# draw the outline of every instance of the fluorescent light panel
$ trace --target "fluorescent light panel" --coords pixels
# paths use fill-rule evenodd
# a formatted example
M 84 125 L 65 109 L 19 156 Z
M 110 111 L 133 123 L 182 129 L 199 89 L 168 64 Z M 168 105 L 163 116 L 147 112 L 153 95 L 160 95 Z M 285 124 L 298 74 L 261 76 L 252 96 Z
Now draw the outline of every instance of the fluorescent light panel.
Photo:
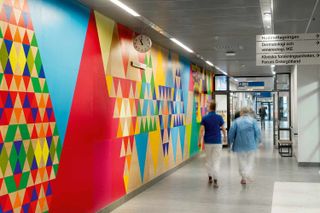
M 210 61 L 206 61 L 207 64 L 211 66 L 214 66 Z
M 170 38 L 172 41 L 187 51 L 191 53 L 193 53 L 193 50 L 192 50 L 188 47 L 176 39 L 174 38 Z
M 123 3 L 117 0 L 110 0 L 110 1 L 127 12 L 136 17 L 140 16 L 139 14 L 129 7 Z

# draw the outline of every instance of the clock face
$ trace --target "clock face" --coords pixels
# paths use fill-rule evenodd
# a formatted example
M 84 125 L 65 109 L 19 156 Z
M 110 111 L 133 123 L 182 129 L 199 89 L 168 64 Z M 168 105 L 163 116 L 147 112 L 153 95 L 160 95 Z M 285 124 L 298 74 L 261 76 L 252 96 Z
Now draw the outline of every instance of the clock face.
M 139 52 L 145 53 L 146 52 L 150 50 L 152 45 L 152 41 L 151 40 L 148 36 L 140 34 L 141 35 L 136 36 L 133 41 L 133 45 L 135 49 Z

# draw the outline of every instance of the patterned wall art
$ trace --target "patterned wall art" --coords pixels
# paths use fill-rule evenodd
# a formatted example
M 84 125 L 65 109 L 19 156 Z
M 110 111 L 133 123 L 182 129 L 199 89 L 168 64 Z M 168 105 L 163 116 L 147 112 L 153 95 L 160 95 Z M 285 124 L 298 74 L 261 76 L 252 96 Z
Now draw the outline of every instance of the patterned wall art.
M 67 1 L 43 0 L 39 1 L 31 0 L 0 0 L 0 179 L 0 212 L 79 212 L 94 212 L 101 209 L 183 162 L 199 152 L 198 142 L 200 118 L 206 113 L 206 103 L 211 99 L 213 91 L 213 75 L 192 64 L 189 60 L 175 53 L 155 44 L 149 52 L 142 54 L 134 50 L 132 43 L 135 32 L 95 11 L 90 11 L 77 3 Z M 63 34 L 65 40 L 78 51 L 64 50 L 65 45 L 60 47 L 57 38 L 61 38 L 63 31 L 68 31 L 69 24 L 77 34 L 69 33 Z M 49 12 L 56 15 L 51 24 L 47 26 L 44 14 Z M 131 63 L 142 65 L 146 68 L 138 68 Z M 63 72 L 68 72 L 64 80 L 59 81 L 63 76 Z M 66 93 L 61 94 L 61 88 L 66 88 Z M 67 20 L 61 25 L 58 20 Z M 61 65 L 53 65 L 61 60 Z M 62 53 L 58 54 L 59 47 Z

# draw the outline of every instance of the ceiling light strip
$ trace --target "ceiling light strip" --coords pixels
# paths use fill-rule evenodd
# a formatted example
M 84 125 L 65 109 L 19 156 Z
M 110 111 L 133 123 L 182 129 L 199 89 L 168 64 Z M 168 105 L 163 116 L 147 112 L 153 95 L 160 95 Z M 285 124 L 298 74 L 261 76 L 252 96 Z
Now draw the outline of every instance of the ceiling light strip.
M 200 55 L 195 53 L 192 49 L 187 46 L 175 38 L 172 37 L 172 36 L 157 25 L 152 22 L 146 18 L 141 16 L 135 11 L 134 10 L 118 0 L 110 0 L 110 1 L 130 14 L 135 17 L 138 17 L 138 19 L 159 33 L 168 38 L 175 43 L 190 53 L 194 53 L 198 58 L 204 61 L 209 65 L 213 67 L 217 70 L 223 74 L 228 76 L 228 74 L 220 68 L 216 66 L 211 62 L 207 60 L 207 61 Z
M 110 1 L 127 12 L 132 15 L 136 17 L 137 17 L 141 16 L 135 11 L 123 3 L 117 0 L 110 0 Z
M 171 40 L 178 45 L 187 51 L 191 53 L 195 52 L 188 47 L 178 40 L 174 38 L 170 38 L 170 40 Z

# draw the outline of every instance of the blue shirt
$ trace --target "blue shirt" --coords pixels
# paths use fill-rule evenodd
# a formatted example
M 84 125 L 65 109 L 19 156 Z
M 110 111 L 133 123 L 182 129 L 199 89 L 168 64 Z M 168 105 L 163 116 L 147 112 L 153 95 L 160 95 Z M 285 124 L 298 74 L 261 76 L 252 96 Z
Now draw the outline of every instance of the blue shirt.
M 201 125 L 203 125 L 205 129 L 204 140 L 205 143 L 208 144 L 221 144 L 221 134 L 220 127 L 223 126 L 224 122 L 222 116 L 218 115 L 214 111 L 210 112 L 202 118 Z
M 229 131 L 228 136 L 228 143 L 232 146 L 232 150 L 235 152 L 245 152 L 252 151 L 256 150 L 258 145 L 260 142 L 261 132 L 256 120 L 247 115 L 239 117 L 234 121 Z

